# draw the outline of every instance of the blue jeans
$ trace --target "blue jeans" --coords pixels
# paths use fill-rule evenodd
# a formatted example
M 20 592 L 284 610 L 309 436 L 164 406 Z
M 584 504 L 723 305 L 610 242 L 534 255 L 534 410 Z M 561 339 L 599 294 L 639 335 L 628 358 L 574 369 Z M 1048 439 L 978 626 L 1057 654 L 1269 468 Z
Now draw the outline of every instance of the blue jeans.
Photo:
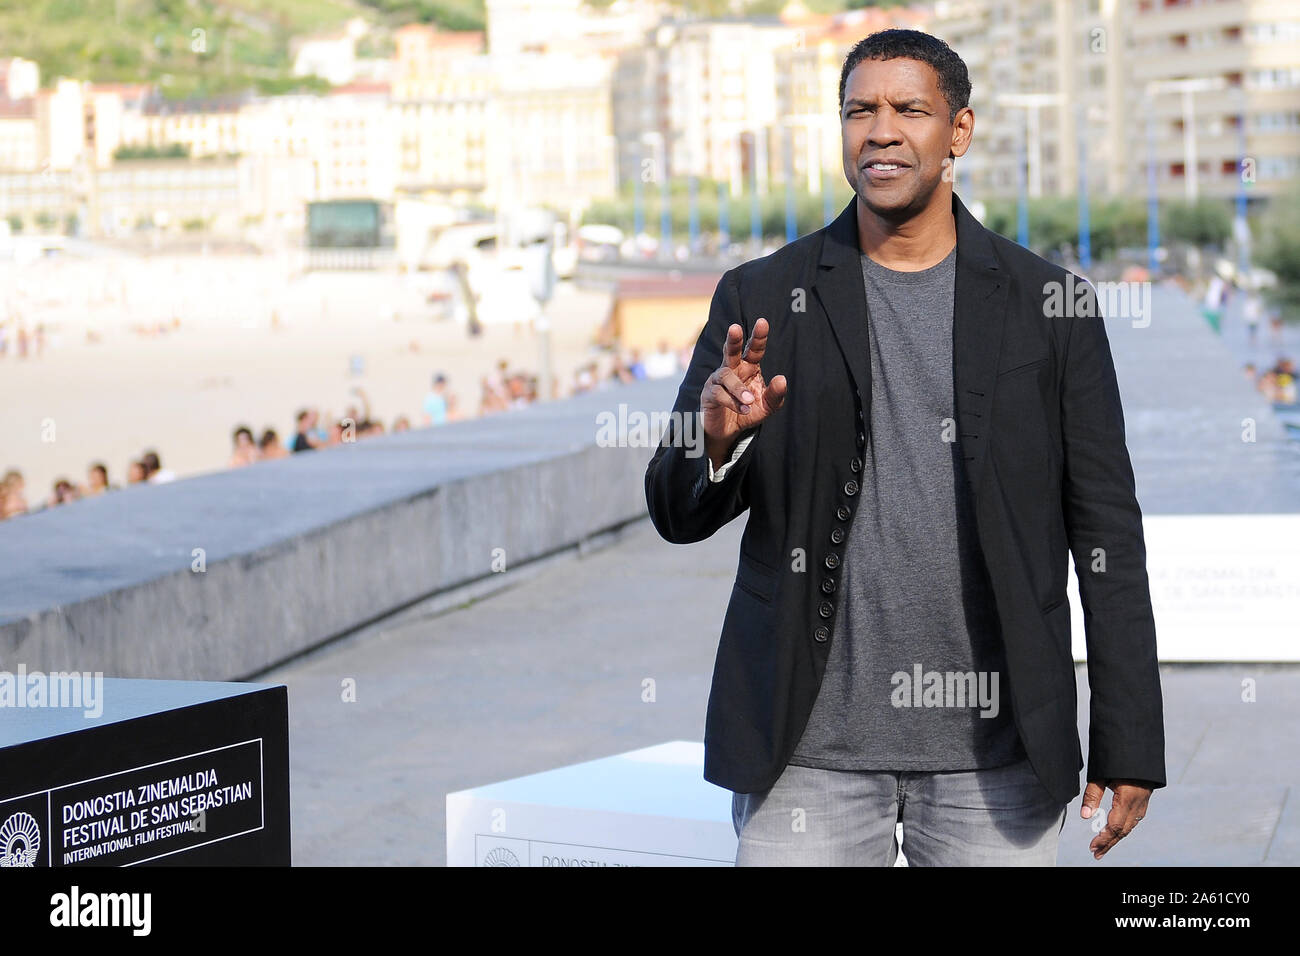
M 903 853 L 910 866 L 1054 866 L 1067 808 L 1047 792 L 1026 760 L 993 769 L 951 772 L 847 772 L 788 765 L 771 789 L 757 793 L 732 795 L 733 824 L 739 838 L 736 865 L 821 866 L 894 866 L 900 848 L 895 836 L 897 824 L 902 823 Z

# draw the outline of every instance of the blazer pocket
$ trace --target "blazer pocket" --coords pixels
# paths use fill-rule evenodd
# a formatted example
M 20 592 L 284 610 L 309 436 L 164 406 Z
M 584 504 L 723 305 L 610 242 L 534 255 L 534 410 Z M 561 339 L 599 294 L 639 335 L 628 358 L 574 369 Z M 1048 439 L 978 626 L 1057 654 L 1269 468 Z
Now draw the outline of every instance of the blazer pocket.
M 736 586 L 762 602 L 771 605 L 775 593 L 779 574 L 776 570 L 767 567 L 742 552 L 740 556 L 736 578 Z
M 1070 607 L 1067 600 L 1059 600 L 1043 608 L 1042 615 L 1052 644 L 1062 663 L 1062 675 L 1068 673 L 1073 674 L 1074 666 L 1071 637 L 1071 618 Z
M 1047 363 L 1047 358 L 1045 357 L 1027 363 L 1023 363 L 998 372 L 997 378 L 1000 379 L 1013 375 L 1022 373 L 1039 368 Z

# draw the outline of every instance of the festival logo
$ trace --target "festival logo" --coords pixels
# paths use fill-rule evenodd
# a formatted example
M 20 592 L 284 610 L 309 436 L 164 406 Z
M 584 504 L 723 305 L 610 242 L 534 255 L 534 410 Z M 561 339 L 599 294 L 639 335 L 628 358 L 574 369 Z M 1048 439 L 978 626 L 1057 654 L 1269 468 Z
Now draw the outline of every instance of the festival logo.
M 487 853 L 483 860 L 483 866 L 492 867 L 517 867 L 521 865 L 516 855 L 508 849 L 498 846 Z
M 34 867 L 41 844 L 40 830 L 36 820 L 30 813 L 18 812 L 10 816 L 0 827 L 0 867 Z

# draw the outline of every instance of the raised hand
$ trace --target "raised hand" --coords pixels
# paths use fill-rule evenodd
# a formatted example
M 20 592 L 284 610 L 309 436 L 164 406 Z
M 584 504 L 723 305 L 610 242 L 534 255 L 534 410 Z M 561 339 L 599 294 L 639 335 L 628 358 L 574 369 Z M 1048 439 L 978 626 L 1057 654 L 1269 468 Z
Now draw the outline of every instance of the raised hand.
M 705 381 L 700 400 L 701 421 L 705 436 L 706 449 L 715 468 L 719 467 L 729 454 L 737 438 L 742 432 L 759 424 L 782 406 L 787 390 L 786 378 L 780 374 L 767 384 L 759 367 L 766 348 L 769 327 L 766 319 L 760 318 L 755 322 L 748 346 L 743 348 L 743 328 L 737 323 L 728 328 L 723 351 L 723 364 Z

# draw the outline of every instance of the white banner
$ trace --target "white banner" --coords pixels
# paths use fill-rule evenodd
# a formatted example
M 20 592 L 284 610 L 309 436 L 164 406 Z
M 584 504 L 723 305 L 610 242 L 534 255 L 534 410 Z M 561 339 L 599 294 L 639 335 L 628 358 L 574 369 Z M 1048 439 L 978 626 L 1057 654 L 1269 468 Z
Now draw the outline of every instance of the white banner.
M 1159 655 L 1161 661 L 1300 662 L 1300 514 L 1216 515 L 1148 515 L 1144 519 L 1147 560 Z M 1068 589 L 1072 610 L 1072 642 L 1075 661 L 1086 659 L 1084 623 L 1076 578 L 1072 570 Z

